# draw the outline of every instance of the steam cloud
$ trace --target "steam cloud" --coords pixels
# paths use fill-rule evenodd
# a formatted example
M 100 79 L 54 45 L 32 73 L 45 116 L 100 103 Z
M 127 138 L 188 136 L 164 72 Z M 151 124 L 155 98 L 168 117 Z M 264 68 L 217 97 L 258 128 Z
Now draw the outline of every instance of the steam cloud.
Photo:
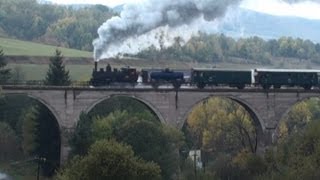
M 94 51 L 94 57 L 96 61 L 98 61 L 103 58 L 115 57 L 124 53 L 135 54 L 142 50 L 152 46 L 159 49 L 164 46 L 166 47 L 171 46 L 174 42 L 176 37 L 180 37 L 181 43 L 186 42 L 194 35 L 201 31 L 206 31 L 207 28 L 215 28 L 215 20 L 219 17 L 223 16 L 229 7 L 239 3 L 243 0 L 159 0 L 146 0 L 140 4 L 130 4 L 126 5 L 120 15 L 112 18 L 105 22 L 98 30 L 99 38 L 93 41 Z M 283 0 L 284 2 L 291 3 L 297 3 L 309 0 Z M 311 0 L 314 2 L 319 2 L 319 0 Z
M 174 37 L 181 36 L 183 40 L 187 40 L 195 33 L 199 30 L 199 24 L 215 20 L 218 17 L 222 16 L 230 5 L 239 3 L 242 0 L 160 0 L 148 0 L 141 4 L 126 5 L 119 17 L 114 17 L 105 22 L 98 30 L 99 38 L 93 41 L 94 49 L 94 56 L 95 60 L 115 56 L 121 53 L 136 53 L 148 46 L 154 45 L 156 47 L 160 46 L 160 41 L 165 45 L 170 46 Z

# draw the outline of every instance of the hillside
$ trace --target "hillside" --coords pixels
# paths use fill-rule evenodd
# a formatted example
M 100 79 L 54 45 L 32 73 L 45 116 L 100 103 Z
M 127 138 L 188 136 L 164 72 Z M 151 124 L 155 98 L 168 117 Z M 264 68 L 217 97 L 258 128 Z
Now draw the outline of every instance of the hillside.
M 320 40 L 319 32 L 320 26 L 320 20 L 314 20 L 297 17 L 281 16 L 275 16 L 267 14 L 257 12 L 245 9 L 239 9 L 234 13 L 228 14 L 224 21 L 218 30 L 220 32 L 224 33 L 229 36 L 238 37 L 244 37 L 257 36 L 261 37 L 265 39 L 277 39 L 283 36 L 289 36 L 295 38 L 308 39 L 319 44 Z
M 217 33 L 223 33 L 228 36 L 237 37 L 245 37 L 258 36 L 265 39 L 277 39 L 284 36 L 288 36 L 296 38 L 307 39 L 320 44 L 319 28 L 320 30 L 320 20 L 314 20 L 297 17 L 283 16 L 275 16 L 246 9 L 242 8 L 237 8 L 239 9 L 234 9 L 228 13 L 227 13 L 225 18 L 223 18 L 223 21 L 217 30 L 216 29 Z M 124 5 L 120 5 L 113 8 L 114 12 L 120 13 L 123 9 Z
M 62 54 L 66 57 L 80 57 L 91 58 L 92 56 L 92 52 L 76 50 L 74 49 L 63 48 L 54 46 L 46 45 L 38 43 L 31 42 L 18 40 L 13 39 L 3 38 L 0 37 L 0 48 L 2 48 L 6 56 L 52 56 L 54 52 L 57 48 L 62 51 Z

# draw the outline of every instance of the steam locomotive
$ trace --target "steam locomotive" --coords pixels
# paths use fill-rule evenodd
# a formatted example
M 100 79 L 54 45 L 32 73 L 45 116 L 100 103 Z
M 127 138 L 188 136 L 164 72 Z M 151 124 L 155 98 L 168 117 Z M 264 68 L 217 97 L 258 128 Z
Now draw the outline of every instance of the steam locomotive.
M 119 69 L 114 68 L 113 71 L 109 64 L 105 69 L 101 68 L 98 72 L 96 61 L 90 82 L 91 86 L 101 86 L 110 85 L 114 83 L 129 83 L 134 85 L 138 82 L 148 85 L 152 85 L 156 89 L 159 85 L 166 84 L 171 84 L 175 89 L 179 89 L 182 84 L 187 84 L 202 89 L 208 86 L 225 86 L 234 87 L 241 89 L 252 86 L 261 87 L 264 89 L 269 89 L 272 87 L 275 89 L 279 89 L 284 86 L 289 87 L 301 87 L 307 90 L 311 89 L 313 87 L 319 87 L 320 70 L 309 70 L 287 69 L 249 69 L 245 70 L 223 69 L 201 69 L 197 68 L 189 70 L 152 69 L 143 69 L 139 72 L 134 68 L 126 67 Z

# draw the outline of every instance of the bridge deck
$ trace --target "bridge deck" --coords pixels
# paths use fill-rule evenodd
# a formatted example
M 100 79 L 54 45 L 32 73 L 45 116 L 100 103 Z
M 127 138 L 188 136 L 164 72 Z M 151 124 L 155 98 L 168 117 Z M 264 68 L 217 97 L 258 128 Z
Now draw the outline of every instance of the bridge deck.
M 260 87 L 248 87 L 244 89 L 240 89 L 228 87 L 221 87 L 223 86 L 215 87 L 208 87 L 203 89 L 199 89 L 193 86 L 183 86 L 177 90 L 170 86 L 163 86 L 155 89 L 150 86 L 115 86 L 101 87 L 79 86 L 44 86 L 16 85 L 2 85 L 0 88 L 4 90 L 73 90 L 96 91 L 118 91 L 125 92 L 123 91 L 130 92 L 167 92 L 171 91 L 186 92 L 239 92 L 249 93 L 250 92 L 281 93 L 315 93 L 319 92 L 320 94 L 320 89 L 316 88 L 308 90 L 301 88 L 290 88 L 272 89 L 266 90 Z

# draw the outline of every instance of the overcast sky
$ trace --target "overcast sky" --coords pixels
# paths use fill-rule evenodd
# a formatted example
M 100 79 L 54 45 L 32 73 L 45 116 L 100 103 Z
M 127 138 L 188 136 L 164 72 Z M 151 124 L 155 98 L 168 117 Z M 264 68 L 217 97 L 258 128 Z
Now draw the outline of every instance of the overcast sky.
M 311 1 L 302 2 L 294 4 L 289 4 L 284 2 L 280 0 L 244 0 L 241 5 L 241 7 L 249 9 L 274 15 L 295 16 L 303 17 L 311 19 L 320 19 L 320 3 L 310 2 Z M 136 3 L 140 1 L 145 1 L 143 0 L 50 0 L 50 1 L 61 4 L 103 4 L 112 7 L 126 3 Z

